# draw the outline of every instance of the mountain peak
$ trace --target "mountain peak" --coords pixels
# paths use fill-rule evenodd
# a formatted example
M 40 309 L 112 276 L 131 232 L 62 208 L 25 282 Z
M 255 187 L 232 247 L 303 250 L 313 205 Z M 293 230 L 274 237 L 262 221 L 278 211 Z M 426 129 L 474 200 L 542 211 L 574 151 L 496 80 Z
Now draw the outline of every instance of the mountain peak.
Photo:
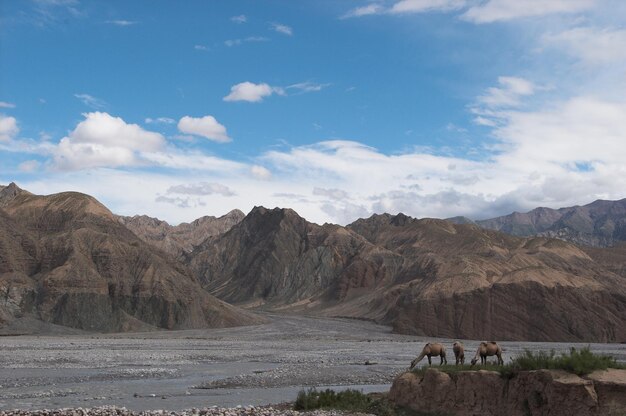
M 0 206 L 4 206 L 11 202 L 14 198 L 23 193 L 29 193 L 19 187 L 15 182 L 12 182 L 8 185 L 0 188 Z

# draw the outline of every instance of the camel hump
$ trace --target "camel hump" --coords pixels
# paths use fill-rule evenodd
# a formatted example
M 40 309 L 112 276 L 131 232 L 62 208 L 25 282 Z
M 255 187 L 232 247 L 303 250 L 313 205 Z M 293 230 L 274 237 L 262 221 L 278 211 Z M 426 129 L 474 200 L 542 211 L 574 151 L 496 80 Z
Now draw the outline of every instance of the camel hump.
M 497 342 L 493 341 L 489 341 L 489 344 L 497 345 Z

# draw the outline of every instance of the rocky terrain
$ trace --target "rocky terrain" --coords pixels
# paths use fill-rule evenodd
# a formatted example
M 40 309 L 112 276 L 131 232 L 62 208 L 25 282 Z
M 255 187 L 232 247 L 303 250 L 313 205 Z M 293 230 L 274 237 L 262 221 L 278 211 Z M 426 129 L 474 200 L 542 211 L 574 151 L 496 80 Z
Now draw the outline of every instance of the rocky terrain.
M 395 403 L 418 412 L 464 416 L 482 415 L 487 416 L 505 415 L 510 416 L 542 415 L 559 416 L 616 416 L 626 414 L 626 370 L 611 370 L 597 371 L 583 378 L 561 370 L 542 370 L 521 372 L 509 380 L 502 377 L 497 372 L 485 371 L 460 372 L 450 375 L 430 368 L 423 376 L 413 373 L 406 373 L 395 380 L 388 396 Z
M 275 310 L 284 310 L 367 319 L 391 325 L 397 332 L 433 336 L 478 339 L 604 341 L 626 341 L 626 281 L 618 266 L 600 252 L 591 255 L 575 245 L 559 240 L 544 238 L 520 238 L 470 225 L 456 225 L 447 221 L 430 219 L 417 220 L 403 215 L 375 215 L 344 227 L 328 224 L 321 226 L 309 223 L 291 210 L 257 208 L 226 233 L 208 239 L 187 256 L 188 264 L 211 293 L 229 302 Z
M 68 192 L 46 196 L 37 196 L 20 190 L 12 184 L 0 191 L 0 294 L 0 326 L 3 332 L 29 332 L 40 327 L 32 323 L 37 321 L 92 331 L 113 331 L 188 328 L 253 324 L 262 321 L 251 313 L 226 304 L 205 292 L 187 268 L 164 253 L 148 245 L 120 223 L 110 211 L 92 197 L 78 193 Z
M 28 416 L 32 415 L 41 416 L 338 416 L 349 415 L 350 413 L 334 410 L 319 410 L 304 412 L 295 411 L 283 406 L 276 408 L 272 406 L 240 406 L 233 408 L 223 408 L 215 406 L 208 408 L 181 410 L 183 411 L 165 411 L 161 410 L 145 411 L 136 412 L 123 408 L 108 406 L 93 408 L 71 408 L 52 410 L 45 409 L 40 411 L 33 412 L 20 410 L 4 411 L 0 411 L 0 416 Z
M 542 207 L 534 209 L 526 213 L 515 212 L 508 215 L 490 219 L 474 221 L 464 217 L 455 217 L 448 220 L 458 224 L 473 223 L 481 227 L 504 232 L 512 235 L 525 237 L 530 236 L 542 236 L 561 239 L 580 245 L 595 247 L 609 247 L 626 241 L 626 199 L 615 201 L 597 200 L 587 205 L 553 209 Z
M 192 251 L 195 246 L 200 244 L 209 237 L 218 235 L 227 231 L 244 218 L 245 214 L 239 210 L 234 210 L 220 217 L 206 216 L 197 219 L 190 223 L 183 223 L 173 226 L 164 221 L 144 215 L 137 215 L 132 217 L 122 216 L 117 217 L 120 222 L 143 240 L 151 245 L 169 253 L 176 258 Z

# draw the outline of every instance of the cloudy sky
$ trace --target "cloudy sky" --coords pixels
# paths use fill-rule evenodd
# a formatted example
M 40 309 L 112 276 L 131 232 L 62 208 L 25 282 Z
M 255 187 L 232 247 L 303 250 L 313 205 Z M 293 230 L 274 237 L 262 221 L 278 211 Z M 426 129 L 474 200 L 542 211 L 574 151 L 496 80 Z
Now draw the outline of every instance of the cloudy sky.
M 480 219 L 541 206 L 558 207 L 626 197 L 626 4 L 621 0 L 458 0 L 164 1 L 23 0 L 0 3 L 0 184 L 15 183 L 37 194 L 75 189 L 95 196 L 118 214 L 147 214 L 176 223 L 207 215 L 221 215 L 236 207 L 247 213 L 254 205 L 291 207 L 311 221 L 346 224 L 357 218 L 385 212 L 434 217 L 464 216 Z

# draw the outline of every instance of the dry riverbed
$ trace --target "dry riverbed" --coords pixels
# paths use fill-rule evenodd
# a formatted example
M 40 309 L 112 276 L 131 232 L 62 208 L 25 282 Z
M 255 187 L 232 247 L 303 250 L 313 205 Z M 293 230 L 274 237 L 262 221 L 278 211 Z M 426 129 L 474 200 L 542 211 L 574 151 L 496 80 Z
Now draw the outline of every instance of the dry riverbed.
M 267 315 L 271 322 L 260 326 L 223 329 L 106 335 L 24 336 L 0 337 L 0 410 L 20 409 L 25 410 L 71 408 L 96 409 L 94 414 L 131 414 L 125 412 L 158 409 L 173 411 L 196 408 L 199 414 L 223 414 L 221 408 L 230 408 L 233 416 L 245 411 L 259 414 L 255 409 L 269 409 L 264 405 L 293 401 L 301 387 L 357 388 L 366 392 L 387 390 L 393 378 L 404 370 L 426 342 L 425 338 L 391 334 L 390 328 L 356 320 Z M 505 350 L 505 360 L 524 348 L 566 350 L 572 344 L 532 343 L 502 343 Z M 613 354 L 619 361 L 626 361 L 626 344 L 591 344 L 593 351 Z M 473 351 L 479 342 L 465 341 L 467 350 Z M 273 409 L 270 414 L 288 411 Z M 449 359 L 454 360 L 450 346 Z M 451 345 L 452 340 L 441 340 Z M 40 413 L 46 416 L 54 413 Z

